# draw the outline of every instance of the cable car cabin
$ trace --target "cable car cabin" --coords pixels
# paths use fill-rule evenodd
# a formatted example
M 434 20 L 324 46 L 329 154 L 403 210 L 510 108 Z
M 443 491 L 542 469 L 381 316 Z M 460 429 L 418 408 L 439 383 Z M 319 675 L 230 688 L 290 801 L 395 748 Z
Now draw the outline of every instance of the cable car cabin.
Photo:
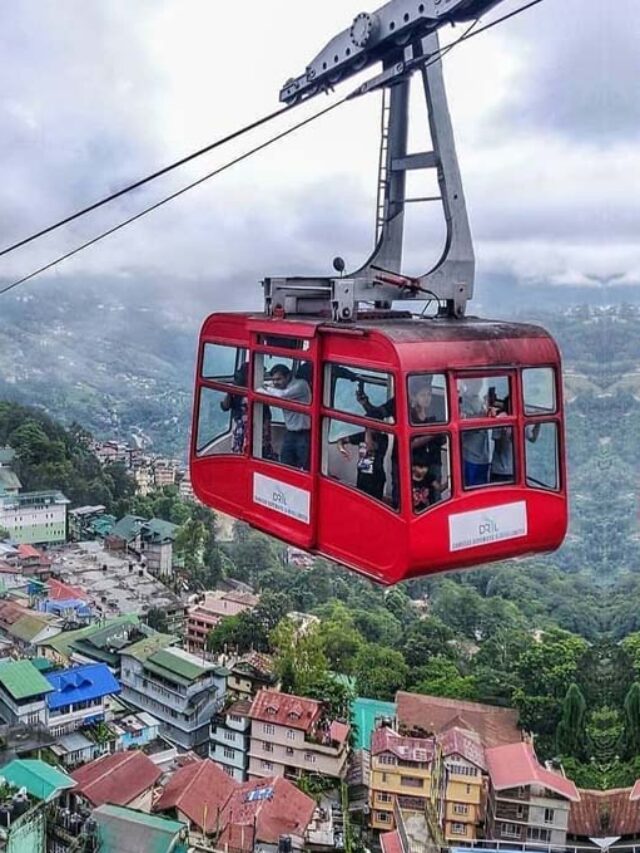
M 385 584 L 427 574 L 555 549 L 561 544 L 568 525 L 559 349 L 542 328 L 474 319 L 410 319 L 363 321 L 345 327 L 313 320 L 282 320 L 242 314 L 214 314 L 206 320 L 201 335 L 196 384 L 190 475 L 196 495 L 205 503 L 298 547 L 326 556 Z

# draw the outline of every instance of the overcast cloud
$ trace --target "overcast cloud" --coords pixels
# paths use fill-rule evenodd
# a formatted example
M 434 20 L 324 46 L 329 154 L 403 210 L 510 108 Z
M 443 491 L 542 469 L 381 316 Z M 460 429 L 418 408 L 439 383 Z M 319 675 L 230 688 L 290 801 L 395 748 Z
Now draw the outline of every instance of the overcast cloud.
M 325 42 L 370 3 L 359 0 L 275 0 L 226 5 L 208 0 L 110 0 L 89 4 L 81 0 L 24 0 L 0 5 L 0 48 L 3 58 L 3 83 L 0 98 L 0 231 L 3 245 L 277 107 L 278 90 L 285 79 L 300 73 Z M 619 0 L 610 7 L 592 0 L 546 0 L 540 6 L 452 51 L 444 66 L 481 276 L 512 274 L 524 281 L 542 279 L 561 285 L 612 279 L 639 284 L 640 109 L 638 17 L 635 0 Z M 178 296 L 188 288 L 201 291 L 212 307 L 260 301 L 255 282 L 266 274 L 329 273 L 332 256 L 342 253 L 355 268 L 371 248 L 377 154 L 378 101 L 376 96 L 352 102 L 297 134 L 64 264 L 64 275 L 80 287 L 88 275 L 130 279 L 154 277 Z M 271 130 L 210 156 L 70 228 L 0 260 L 0 278 L 19 276 L 264 138 Z M 442 228 L 430 213 L 409 224 L 407 259 L 412 270 L 425 269 L 439 253 Z M 246 278 L 247 294 L 230 293 L 224 279 Z M 293 114 L 306 115 L 331 102 L 324 97 Z M 422 146 L 420 112 L 416 102 L 414 141 Z M 46 276 L 25 286 L 33 290 L 47 286 Z M 520 4 L 507 0 L 491 17 Z

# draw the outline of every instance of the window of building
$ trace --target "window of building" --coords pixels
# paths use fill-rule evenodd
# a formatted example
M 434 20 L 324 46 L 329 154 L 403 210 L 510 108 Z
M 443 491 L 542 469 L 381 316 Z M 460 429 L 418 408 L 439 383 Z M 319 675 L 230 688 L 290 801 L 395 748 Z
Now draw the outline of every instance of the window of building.
M 424 784 L 424 780 L 419 778 L 404 776 L 400 776 L 400 784 L 404 787 L 419 788 L 423 788 Z
M 292 747 L 286 747 L 286 754 L 287 756 L 291 756 L 294 755 L 295 751 Z
M 451 828 L 452 834 L 461 835 L 467 835 L 467 825 L 463 823 L 453 822 Z
M 231 741 L 235 739 L 235 733 L 227 729 L 225 729 L 223 735 L 225 740 L 227 740 Z
M 224 757 L 230 759 L 234 759 L 235 757 L 235 750 L 226 746 L 224 746 L 223 751 Z
M 520 838 L 520 829 L 518 825 L 511 823 L 503 823 L 501 826 L 501 836 L 505 837 Z
M 289 729 L 287 731 L 287 739 L 291 740 L 295 740 L 296 734 L 295 730 Z
M 419 513 L 451 497 L 450 451 L 448 434 L 443 433 L 431 433 L 413 438 L 411 442 L 411 471 L 412 499 L 414 512 Z
M 461 815 L 465 815 L 469 813 L 469 805 L 460 803 L 453 803 L 453 813 Z
M 522 378 L 525 415 L 538 415 L 555 413 L 557 407 L 556 400 L 555 375 L 553 368 L 527 368 L 522 371 Z
M 337 364 L 325 364 L 324 405 L 335 410 L 350 414 L 395 423 L 395 415 L 394 379 L 391 374 L 360 367 Z
M 269 742 L 263 742 L 263 751 L 268 752 L 273 752 L 273 744 Z
M 262 769 L 270 771 L 273 770 L 273 763 L 269 761 L 263 759 L 261 763 Z
M 380 811 L 376 811 L 376 821 L 382 823 L 391 823 L 392 819 L 391 813 Z
M 304 760 L 307 762 L 315 764 L 317 760 L 317 756 L 313 753 L 307 752 L 305 753 L 304 754 Z
M 389 765 L 396 765 L 396 757 L 388 753 L 384 753 L 377 757 L 380 764 Z
M 559 489 L 559 469 L 558 436 L 557 426 L 555 422 L 538 422 L 525 426 L 525 457 L 527 481 L 527 485 L 539 488 L 554 490 Z
M 262 727 L 263 733 L 272 735 L 275 734 L 275 729 L 274 725 L 264 723 Z
M 377 792 L 376 797 L 377 801 L 383 803 L 389 803 L 393 801 L 393 798 L 391 794 L 386 792 Z
M 554 822 L 555 810 L 551 808 L 545 808 L 544 815 L 544 822 L 550 824 Z
M 551 834 L 550 830 L 538 827 L 528 827 L 526 835 L 528 840 L 537 841 L 548 843 L 551 838 Z
M 364 424 L 359 425 L 325 417 L 323 421 L 323 448 L 322 471 L 324 475 L 356 490 L 394 509 L 399 507 L 399 474 L 397 460 L 396 438 L 393 434 Z
M 448 405 L 446 387 L 446 377 L 442 374 L 418 374 L 408 377 L 408 402 L 410 423 L 414 426 L 421 426 L 433 423 L 446 423 L 448 419 Z

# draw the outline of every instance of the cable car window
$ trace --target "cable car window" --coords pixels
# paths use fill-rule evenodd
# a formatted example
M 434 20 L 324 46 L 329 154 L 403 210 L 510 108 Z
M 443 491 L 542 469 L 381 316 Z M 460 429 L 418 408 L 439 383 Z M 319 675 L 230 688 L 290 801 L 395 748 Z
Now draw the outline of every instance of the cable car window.
M 399 489 L 394 435 L 367 427 L 360 427 L 334 419 L 325 418 L 323 431 L 324 439 L 323 470 L 324 474 L 358 490 L 375 499 L 397 510 Z
M 395 404 L 393 376 L 388 373 L 338 364 L 327 364 L 325 368 L 325 406 L 354 415 L 369 417 L 378 420 L 386 420 L 392 424 L 395 420 Z
M 254 363 L 254 390 L 302 404 L 310 404 L 312 399 L 311 385 L 312 381 L 312 362 L 268 354 L 256 353 Z
M 268 406 L 255 402 L 253 409 L 253 457 L 276 462 L 305 471 L 309 471 L 310 453 L 310 428 L 311 420 L 309 416 L 286 408 Z
M 515 478 L 513 440 L 514 430 L 510 427 L 503 427 L 491 429 L 492 453 L 489 482 L 493 484 L 508 483 L 515 483 Z
M 239 453 L 244 452 L 247 420 L 246 398 L 241 395 L 232 395 L 203 386 L 200 390 L 196 439 L 196 451 L 198 455 L 213 455 Z
M 457 389 L 460 412 L 460 417 L 464 419 L 490 417 L 502 412 L 511 415 L 510 394 L 510 382 L 508 376 L 493 376 L 489 377 L 457 378 Z
M 419 513 L 438 503 L 451 497 L 450 459 L 449 438 L 446 433 L 433 433 L 414 438 L 411 443 L 411 460 L 412 500 L 414 512 Z
M 279 336 L 267 335 L 258 335 L 258 342 L 260 345 L 283 349 L 297 349 L 305 351 L 310 348 L 310 341 L 308 340 Z
M 442 374 L 421 374 L 409 376 L 408 381 L 408 388 L 410 421 L 412 425 L 421 425 L 429 423 L 446 423 L 448 419 L 446 384 L 446 377 Z
M 464 430 L 461 435 L 462 468 L 464 488 L 471 488 L 488 484 L 490 475 L 492 449 L 491 444 L 491 429 L 477 429 L 475 430 Z
M 217 344 L 205 343 L 204 348 L 202 366 L 202 377 L 240 386 L 246 387 L 248 380 L 248 370 L 247 353 L 245 349 Z
M 522 371 L 524 404 L 525 415 L 549 414 L 554 413 L 557 407 L 556 401 L 555 374 L 553 368 L 527 368 Z
M 559 490 L 559 465 L 558 442 L 558 431 L 556 422 L 536 422 L 525 427 L 525 447 L 526 475 L 527 486 L 555 490 Z

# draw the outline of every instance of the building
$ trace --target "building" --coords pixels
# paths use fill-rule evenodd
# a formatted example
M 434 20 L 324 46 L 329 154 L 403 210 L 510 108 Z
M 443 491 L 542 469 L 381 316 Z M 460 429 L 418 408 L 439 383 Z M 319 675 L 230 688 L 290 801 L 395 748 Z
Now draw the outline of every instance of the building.
M 205 592 L 203 600 L 189 609 L 186 624 L 186 643 L 189 650 L 198 653 L 205 649 L 208 634 L 226 617 L 235 616 L 245 611 L 253 609 L 259 601 L 258 597 L 248 593 L 214 591 L 216 592 Z
M 92 817 L 97 826 L 95 835 L 100 853 L 141 853 L 148 851 L 155 853 L 188 853 L 187 828 L 184 823 L 132 809 L 108 804 L 104 804 L 93 810 Z
M 484 819 L 484 794 L 487 769 L 485 753 L 478 734 L 464 729 L 454 727 L 438 735 L 437 742 L 441 752 L 443 767 L 443 779 L 441 798 L 440 820 L 444 834 L 445 842 L 449 844 L 474 842 L 478 837 L 478 831 Z
M 110 728 L 114 735 L 114 751 L 121 751 L 137 747 L 143 747 L 153 742 L 159 737 L 160 727 L 160 721 L 146 712 L 136 714 L 129 713 L 110 723 Z
M 187 824 L 191 835 L 202 838 L 209 836 L 217 837 L 221 829 L 221 813 L 227 801 L 237 787 L 237 783 L 216 764 L 208 758 L 200 761 L 192 762 L 175 771 L 171 776 L 154 805 L 154 811 L 170 815 Z
M 147 570 L 157 577 L 170 577 L 173 572 L 173 544 L 179 526 L 157 518 L 153 518 L 143 525 L 141 532 L 140 552 L 146 559 Z
M 370 805 L 371 827 L 378 830 L 388 831 L 394 829 L 394 811 L 395 807 L 425 813 L 434 792 L 438 790 L 438 758 L 435 738 L 418 738 L 402 736 L 390 728 L 383 726 L 374 732 L 371 739 Z
M 63 625 L 62 620 L 52 615 L 36 612 L 26 607 L 27 601 L 22 604 L 6 599 L 0 601 L 0 633 L 9 640 L 18 649 L 25 652 L 34 651 L 38 645 L 55 637 L 61 633 Z
M 604 843 L 598 846 L 605 848 L 609 846 L 603 839 L 618 838 L 621 845 L 637 845 L 640 840 L 640 783 L 638 780 L 633 788 L 603 790 L 589 790 L 579 789 L 580 801 L 571 803 L 568 829 L 569 845 L 591 846 L 593 839 L 602 839 Z
M 239 786 L 229 798 L 220 816 L 221 829 L 216 846 L 221 850 L 232 850 L 238 853 L 251 853 L 258 850 L 268 853 L 278 853 L 282 840 L 286 838 L 287 848 L 291 853 L 308 849 L 306 842 L 307 833 L 312 822 L 317 804 L 288 780 L 281 777 L 251 781 Z
M 396 718 L 396 704 L 390 702 L 358 697 L 351 704 L 351 722 L 355 729 L 356 736 L 354 750 L 369 750 L 371 745 L 371 739 L 375 730 L 384 724 L 394 726 Z
M 146 812 L 151 812 L 153 790 L 163 772 L 140 750 L 132 750 L 103 756 L 73 771 L 71 775 L 75 783 L 73 791 L 77 797 L 95 807 L 106 803 L 140 809 Z
M 99 622 L 89 626 L 71 631 L 65 631 L 52 638 L 44 640 L 38 643 L 40 653 L 57 665 L 67 666 L 73 663 L 86 663 L 101 662 L 107 664 L 114 674 L 118 675 L 120 668 L 120 652 L 129 645 L 132 645 L 149 634 L 156 633 L 145 625 L 140 624 L 137 616 L 129 614 Z
M 251 652 L 242 656 L 229 666 L 230 674 L 228 680 L 227 688 L 230 694 L 238 699 L 245 699 L 252 700 L 259 691 L 264 688 L 272 688 L 277 690 L 279 686 L 277 677 L 274 671 L 274 665 L 273 658 L 269 655 L 257 652 Z
M 152 463 L 154 483 L 155 488 L 158 489 L 175 484 L 178 471 L 178 465 L 174 460 L 168 459 L 156 458 Z
M 27 725 L 40 724 L 46 725 L 48 717 L 47 713 L 46 696 L 54 689 L 29 660 L 0 661 L 0 713 L 5 722 L 11 724 L 23 724 Z
M 32 544 L 51 545 L 65 543 L 67 536 L 67 508 L 69 501 L 60 491 L 41 491 L 39 492 L 25 492 L 17 494 L 0 494 L 0 527 L 8 530 L 13 541 L 22 544 Z
M 515 709 L 503 708 L 479 703 L 398 691 L 396 698 L 398 729 L 402 733 L 424 736 L 436 735 L 449 728 L 454 727 L 475 731 L 480 737 L 481 742 L 485 748 L 511 744 L 521 740 L 521 732 L 518 726 L 518 713 Z
M 209 750 L 209 729 L 211 718 L 222 707 L 226 686 L 226 670 L 180 649 L 167 647 L 176 639 L 165 635 L 156 635 L 131 646 L 121 653 L 121 670 L 122 698 L 126 703 L 140 711 L 148 711 L 161 722 L 161 735 L 183 749 L 193 750 L 202 755 L 207 755 Z
M 251 708 L 251 700 L 243 699 L 235 702 L 213 717 L 211 723 L 209 753 L 211 759 L 221 765 L 226 772 L 235 779 L 240 782 L 246 781 L 249 763 L 249 754 L 251 721 L 249 715 Z
M 94 760 L 101 755 L 103 751 L 100 746 L 93 740 L 87 737 L 80 732 L 76 731 L 71 733 L 56 737 L 56 741 L 51 747 L 51 751 L 66 769 L 71 770 L 76 767 Z
M 497 841 L 542 844 L 564 847 L 566 842 L 571 804 L 579 802 L 580 797 L 575 784 L 561 773 L 547 769 L 539 764 L 531 743 L 521 742 L 486 750 L 486 758 L 490 782 L 487 811 L 487 836 Z
M 69 539 L 77 541 L 92 536 L 92 525 L 98 519 L 104 516 L 107 508 L 103 505 L 85 505 L 68 511 L 69 533 Z
M 341 779 L 345 776 L 348 750 L 349 725 L 329 719 L 322 703 L 313 700 L 264 689 L 255 696 L 249 713 L 251 720 L 251 733 L 248 774 L 249 778 L 273 776 L 296 778 L 308 773 Z
M 52 689 L 46 698 L 48 713 L 48 724 L 52 734 L 59 735 L 68 734 L 84 727 L 106 720 L 110 709 L 110 698 L 120 693 L 121 687 L 105 663 L 96 663 L 83 665 L 50 673 L 45 676 Z

